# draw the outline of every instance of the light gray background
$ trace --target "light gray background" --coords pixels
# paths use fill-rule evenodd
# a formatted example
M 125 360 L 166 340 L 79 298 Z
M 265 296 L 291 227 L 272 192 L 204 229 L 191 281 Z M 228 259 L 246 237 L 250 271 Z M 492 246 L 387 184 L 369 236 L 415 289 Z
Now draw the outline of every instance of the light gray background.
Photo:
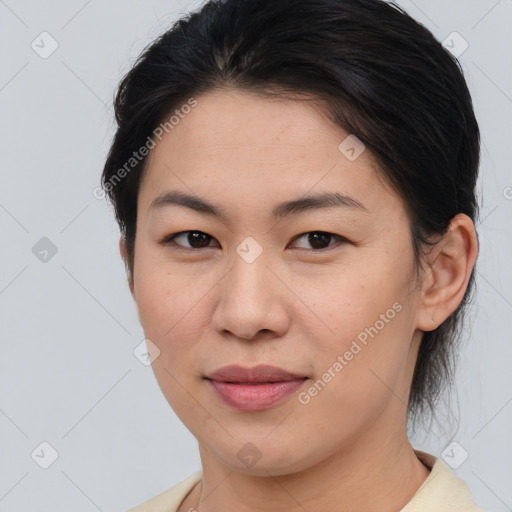
M 144 338 L 128 288 L 118 249 L 119 232 L 110 207 L 93 196 L 113 132 L 112 97 L 115 86 L 145 45 L 184 13 L 198 7 L 202 2 L 147 0 L 56 0 L 50 1 L 0 0 L 0 32 L 2 55 L 0 70 L 1 152 L 0 224 L 1 228 L 0 305 L 1 346 L 0 373 L 0 512 L 122 511 L 174 485 L 201 467 L 196 441 L 171 410 L 160 391 L 150 367 L 144 366 L 132 353 Z M 456 457 L 467 451 L 470 457 L 454 471 L 467 482 L 478 504 L 489 511 L 512 511 L 512 394 L 510 326 L 512 310 L 512 272 L 510 264 L 512 199 L 512 139 L 511 0 L 405 0 L 397 2 L 443 41 L 456 30 L 470 45 L 460 57 L 473 98 L 483 137 L 480 187 L 482 214 L 478 227 L 481 245 L 477 278 L 478 294 L 469 314 L 472 320 L 462 352 L 457 379 L 457 399 L 451 407 L 461 426 L 414 434 L 413 445 L 439 456 L 451 442 L 457 442 Z M 43 263 L 32 251 L 35 245 L 46 236 L 58 250 Z M 41 52 L 51 50 L 51 39 L 39 35 L 46 30 L 58 44 L 56 52 L 44 59 L 31 48 L 33 40 Z M 52 455 L 41 443 L 46 440 L 59 454 L 47 470 L 39 466 Z M 455 51 L 464 47 L 455 40 Z

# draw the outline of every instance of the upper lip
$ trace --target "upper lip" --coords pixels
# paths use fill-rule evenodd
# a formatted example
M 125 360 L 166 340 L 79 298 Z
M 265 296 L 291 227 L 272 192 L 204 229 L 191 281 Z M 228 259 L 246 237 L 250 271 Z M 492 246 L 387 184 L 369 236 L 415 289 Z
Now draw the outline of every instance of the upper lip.
M 252 367 L 244 367 L 237 365 L 229 365 L 220 368 L 207 375 L 206 378 L 217 381 L 226 382 L 280 382 L 307 378 L 306 376 L 294 373 L 275 366 L 267 365 L 259 365 Z

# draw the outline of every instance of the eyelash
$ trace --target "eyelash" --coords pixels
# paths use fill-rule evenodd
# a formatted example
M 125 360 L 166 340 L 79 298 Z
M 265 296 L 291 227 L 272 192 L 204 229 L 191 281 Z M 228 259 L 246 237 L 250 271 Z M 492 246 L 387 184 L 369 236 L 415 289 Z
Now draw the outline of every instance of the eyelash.
M 173 245 L 176 250 L 190 252 L 194 252 L 214 248 L 211 246 L 201 248 L 185 247 L 178 244 L 173 240 L 180 235 L 191 233 L 201 233 L 213 239 L 215 238 L 204 232 L 197 230 L 188 230 L 179 232 L 166 236 L 161 243 L 166 246 Z M 317 233 L 324 234 L 339 240 L 338 244 L 330 245 L 322 249 L 301 249 L 310 252 L 317 253 L 329 251 L 346 243 L 350 243 L 349 240 L 344 237 L 329 232 L 321 231 L 309 231 L 296 236 L 292 240 L 292 242 L 312 233 Z

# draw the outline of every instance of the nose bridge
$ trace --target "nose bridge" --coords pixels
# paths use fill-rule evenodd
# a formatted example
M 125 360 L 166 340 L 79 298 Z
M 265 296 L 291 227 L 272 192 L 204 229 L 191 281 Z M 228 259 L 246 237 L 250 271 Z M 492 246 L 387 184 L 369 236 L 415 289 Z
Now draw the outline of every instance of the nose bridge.
M 231 287 L 237 301 L 244 301 L 240 294 L 244 294 L 247 301 L 255 304 L 259 301 L 262 301 L 267 293 L 272 291 L 272 285 L 269 289 L 268 284 L 269 277 L 273 275 L 268 269 L 270 250 L 265 248 L 253 237 L 246 237 L 235 249 L 236 254 L 233 255 L 232 262 L 232 271 L 228 274 L 229 278 L 229 283 L 228 288 Z
M 231 268 L 223 280 L 213 320 L 216 329 L 223 331 L 228 330 L 239 337 L 250 338 L 254 336 L 261 330 L 272 330 L 281 334 L 286 324 L 287 315 L 282 303 L 283 298 L 279 290 L 279 285 L 270 269 L 270 252 L 262 247 L 254 238 L 248 237 L 235 248 L 235 253 L 231 259 Z

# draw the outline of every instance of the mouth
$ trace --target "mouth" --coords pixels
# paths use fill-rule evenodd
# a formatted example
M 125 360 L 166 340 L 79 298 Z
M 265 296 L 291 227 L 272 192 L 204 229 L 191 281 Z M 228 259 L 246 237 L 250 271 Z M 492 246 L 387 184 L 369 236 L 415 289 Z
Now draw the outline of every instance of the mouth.
M 306 377 L 305 377 L 301 379 L 297 379 L 278 381 L 260 381 L 256 382 L 242 381 L 215 381 L 218 382 L 229 384 L 240 384 L 256 386 L 260 385 L 271 384 L 276 384 L 286 382 L 290 382 L 298 380 L 304 380 L 308 378 Z M 205 378 L 208 380 L 213 380 L 215 379 L 211 379 Z
M 225 404 L 240 411 L 260 411 L 275 406 L 300 388 L 309 377 L 294 373 L 275 366 L 265 365 L 249 368 L 232 365 L 217 370 L 205 377 L 217 397 Z
M 260 365 L 253 367 L 245 367 L 237 365 L 230 365 L 220 368 L 204 377 L 207 379 L 220 382 L 231 383 L 259 384 L 284 382 L 296 380 L 303 380 L 308 378 L 307 376 L 280 368 L 280 367 L 269 365 Z

